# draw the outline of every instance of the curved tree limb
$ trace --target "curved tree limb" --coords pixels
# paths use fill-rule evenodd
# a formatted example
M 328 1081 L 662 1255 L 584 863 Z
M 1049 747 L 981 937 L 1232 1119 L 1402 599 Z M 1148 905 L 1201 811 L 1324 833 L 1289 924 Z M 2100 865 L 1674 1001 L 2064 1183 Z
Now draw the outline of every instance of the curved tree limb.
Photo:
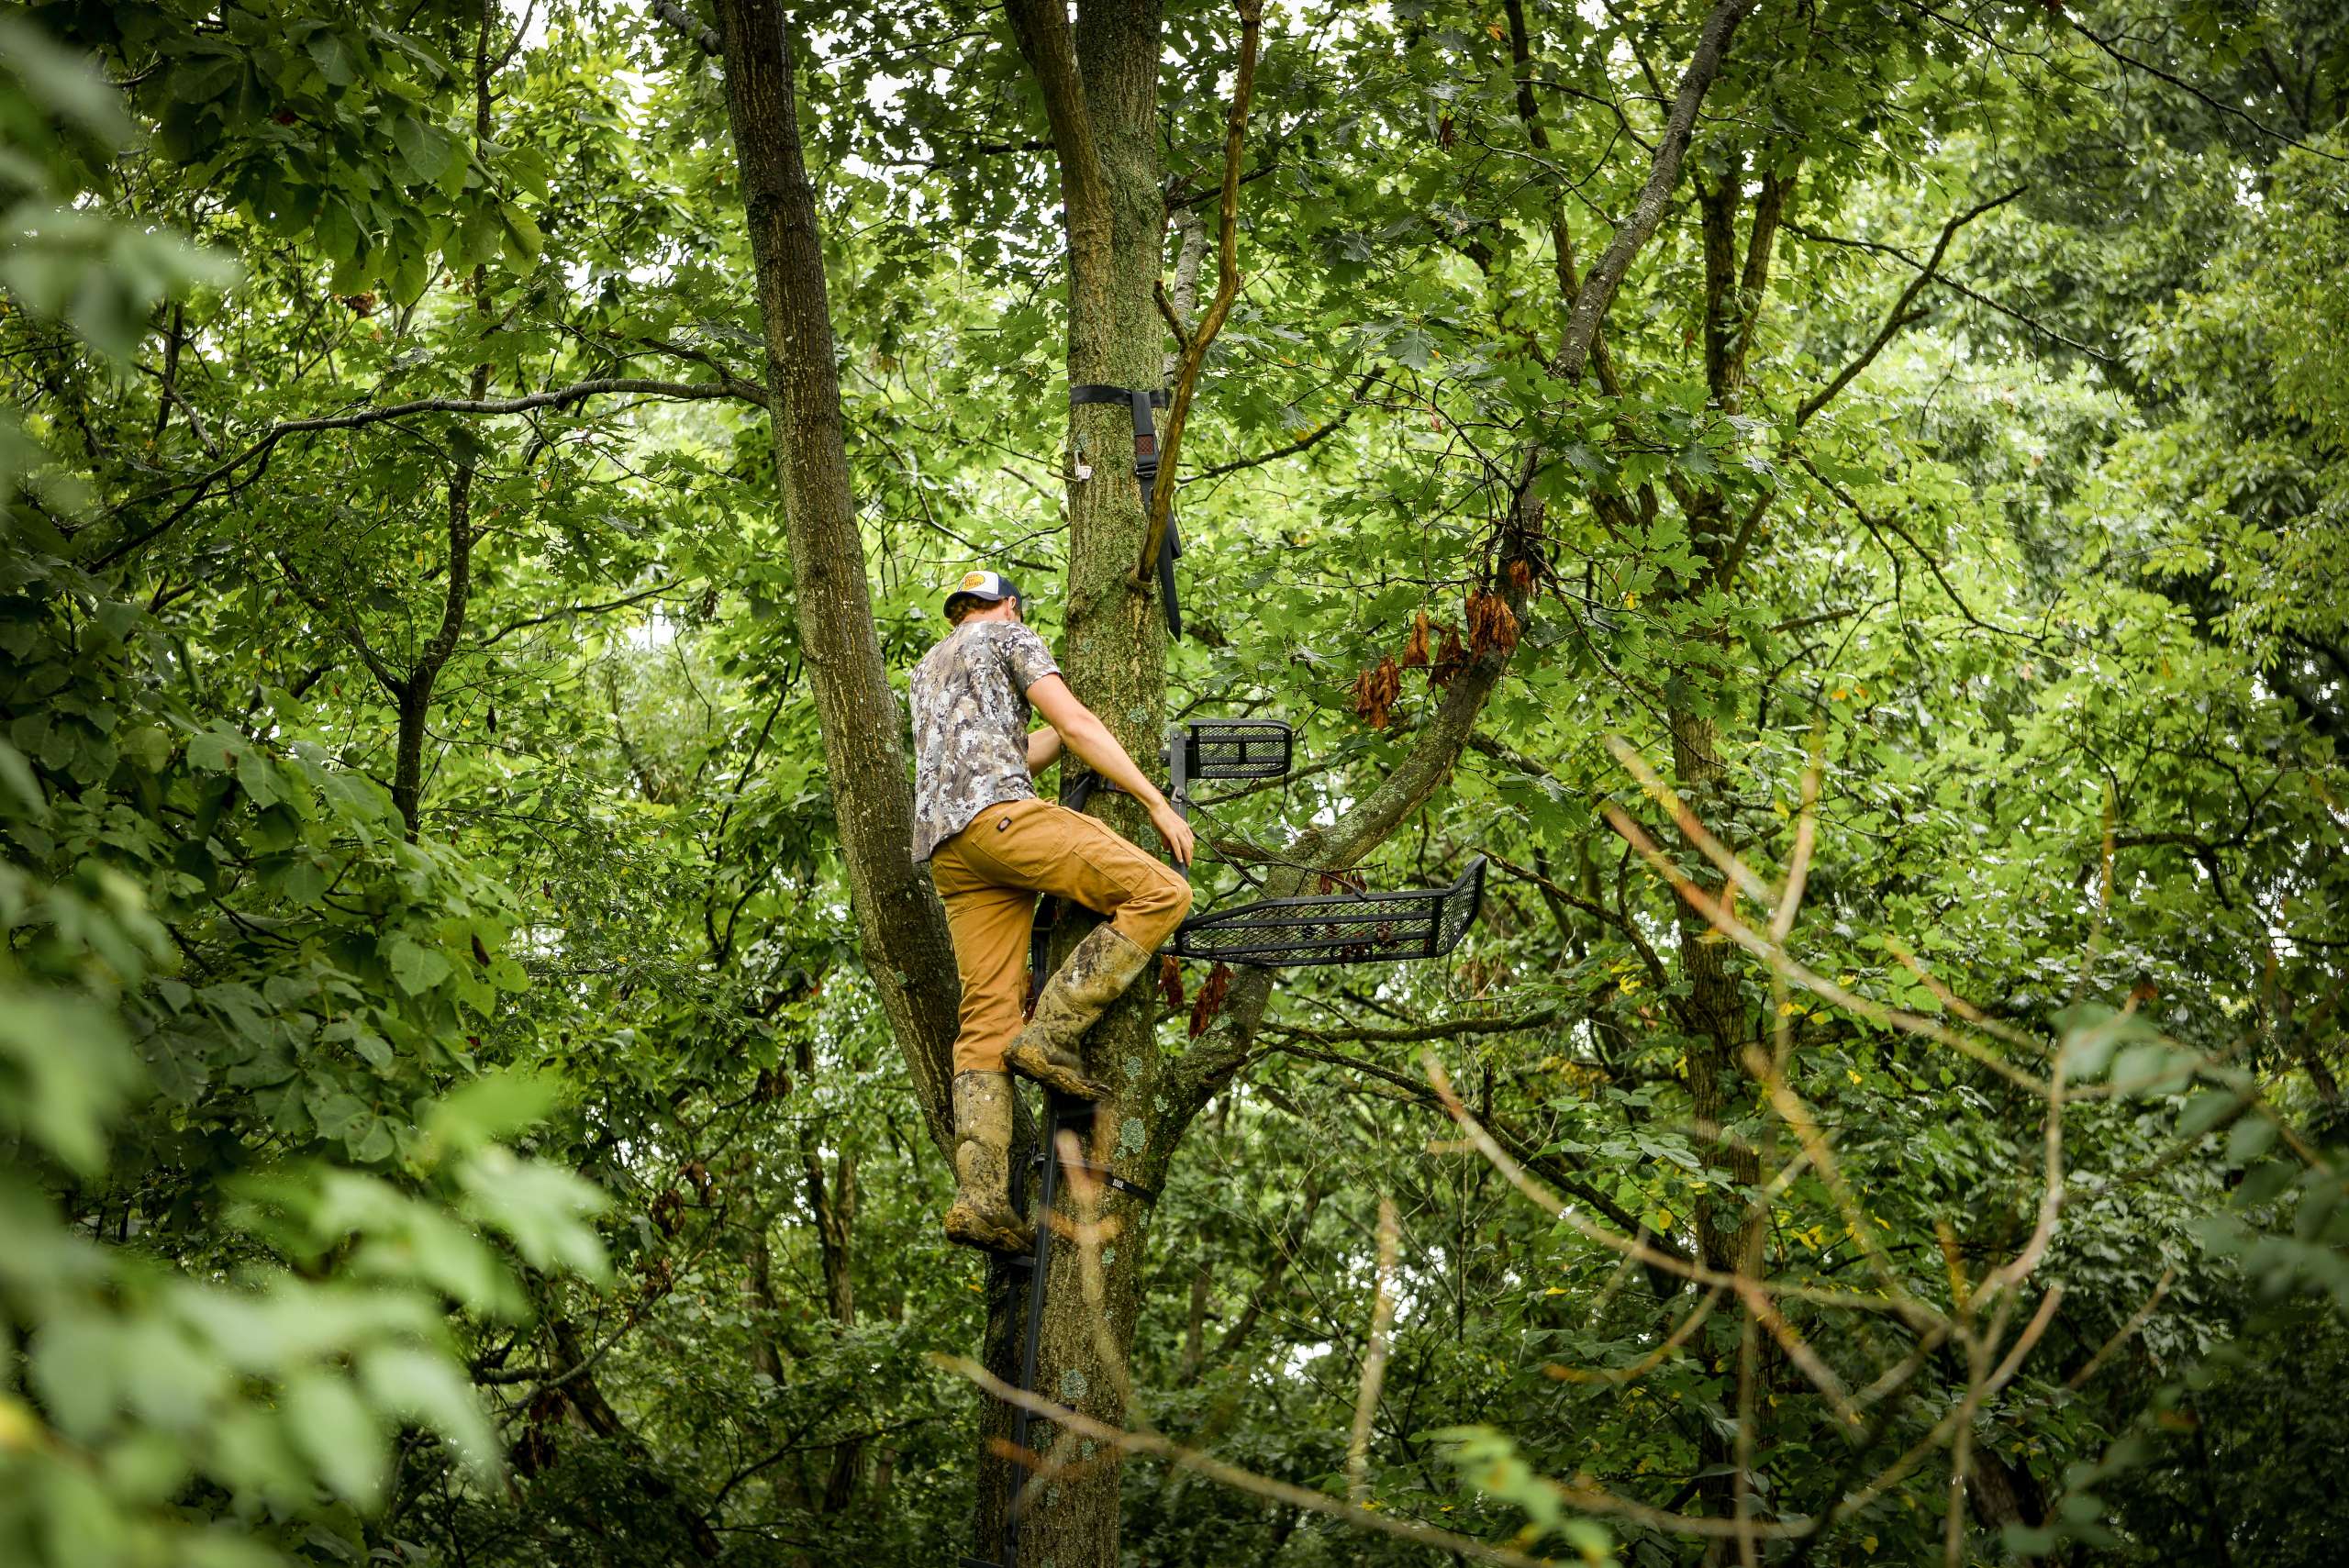
M 680 383 L 641 378 L 600 378 L 510 398 L 459 397 L 428 398 L 333 415 L 282 421 L 268 428 L 241 450 L 195 478 L 142 494 L 117 510 L 130 510 L 186 492 L 194 493 L 158 524 L 121 539 L 90 563 L 94 570 L 112 565 L 176 525 L 220 483 L 248 464 L 267 457 L 280 442 L 296 435 L 361 428 L 395 420 L 434 414 L 498 417 L 573 406 L 594 395 L 631 395 L 678 400 L 739 399 L 765 406 L 771 397 L 765 386 L 729 376 L 714 383 Z
M 1601 320 L 1631 262 L 1658 228 L 1678 179 L 1700 104 L 1718 75 L 1735 29 L 1756 0 L 1719 0 L 1702 24 L 1695 50 L 1680 82 L 1667 122 L 1630 218 L 1617 231 L 1575 296 L 1560 345 L 1553 358 L 1553 373 L 1569 382 L 1578 379 L 1597 339 Z
M 2111 370 L 2125 368 L 2112 354 L 2065 334 L 2009 305 L 1954 279 L 1936 274 L 1932 281 L 1938 285 L 2011 319 L 2032 333 L 2094 360 Z M 1836 235 L 1790 221 L 1784 227 L 1805 240 L 1890 256 L 1915 271 L 1925 265 L 1903 249 L 1879 242 Z
M 688 39 L 707 56 L 718 56 L 723 54 L 722 39 L 717 30 L 702 23 L 675 0 L 652 0 L 650 9 L 658 19 Z
M 1947 220 L 1926 262 L 1896 300 L 1884 323 L 1868 345 L 1828 383 L 1799 404 L 1794 418 L 1797 428 L 1809 421 L 1873 361 L 1900 328 L 1916 321 L 1921 313 L 1912 309 L 1914 300 L 1929 282 L 1933 282 L 1954 234 L 1972 220 L 2022 195 L 2026 187 L 2018 187 L 2002 195 L 1991 198 Z
M 2099 34 L 2058 6 L 2054 14 L 2118 63 L 2141 72 L 2186 93 L 2216 112 L 2241 120 L 2266 137 L 2304 152 L 2335 162 L 2344 161 L 2343 158 L 2269 125 L 2238 106 L 2231 104 L 2159 66 L 2124 52 L 2115 41 Z
M 1206 353 L 1221 328 L 1235 299 L 1241 279 L 1236 259 L 1236 211 L 1245 131 L 1257 61 L 1264 0 L 1237 0 L 1242 28 L 1234 89 L 1228 114 L 1224 169 L 1219 202 L 1217 289 L 1207 313 L 1186 335 L 1177 329 L 1181 353 L 1171 394 L 1141 554 L 1131 577 L 1136 587 L 1148 590 L 1170 523 L 1180 444 Z
M 1375 370 L 1364 376 L 1346 407 L 1297 439 L 1265 451 L 1202 469 L 1178 483 L 1186 484 L 1219 477 L 1271 462 L 1307 451 L 1343 428 L 1361 406 L 1363 397 L 1378 378 L 1379 373 Z

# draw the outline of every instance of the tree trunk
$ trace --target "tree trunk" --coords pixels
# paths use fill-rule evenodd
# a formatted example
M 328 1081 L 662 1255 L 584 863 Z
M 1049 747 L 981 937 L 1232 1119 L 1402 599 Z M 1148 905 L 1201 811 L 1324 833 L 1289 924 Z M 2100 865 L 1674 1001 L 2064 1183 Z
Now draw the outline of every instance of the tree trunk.
M 800 644 L 817 702 L 826 767 L 865 963 L 914 1081 L 931 1136 L 942 1151 L 951 1145 L 950 1066 L 960 987 L 943 914 L 925 871 L 910 860 L 912 802 L 903 721 L 883 662 L 851 490 L 819 230 L 798 129 L 791 46 L 781 0 L 718 0 L 728 107 L 754 264 L 766 351 Z
M 798 129 L 792 45 L 781 0 L 716 0 L 730 125 L 755 270 L 802 648 L 815 696 L 829 786 L 865 966 L 907 1062 L 931 1136 L 942 1152 L 952 1147 L 949 1083 L 960 984 L 942 910 L 926 871 L 911 861 L 912 804 L 905 726 L 882 659 L 850 484 L 818 221 Z M 982 1553 L 995 1555 L 1010 1469 L 990 1446 L 1008 1431 L 1008 1410 L 992 1400 L 981 1407 L 977 1520 Z M 1019 1297 L 1013 1273 L 998 1260 L 988 1267 L 983 1362 L 1000 1377 L 1015 1375 Z
M 856 1196 L 854 1156 L 842 1151 L 828 1176 L 813 1126 L 803 1124 L 801 1138 L 803 1169 L 808 1201 L 814 1217 L 829 1310 L 836 1327 L 843 1331 L 854 1324 L 854 1302 L 851 1269 L 851 1245 Z M 851 1440 L 833 1448 L 823 1492 L 824 1512 L 836 1516 L 848 1510 L 863 1464 L 863 1444 Z
M 421 829 L 421 802 L 424 738 L 438 677 L 454 652 L 470 611 L 471 554 L 475 536 L 470 521 L 479 456 L 469 434 L 447 486 L 446 514 L 449 556 L 441 623 L 417 651 L 405 682 L 393 688 L 398 720 L 392 795 L 410 843 L 417 842 Z M 493 11 L 484 0 L 479 13 L 473 65 L 477 152 L 489 142 L 492 127 L 491 63 L 488 56 Z M 472 275 L 474 311 L 486 327 L 493 314 L 485 266 L 476 265 Z M 477 403 L 484 397 L 490 384 L 490 366 L 485 362 L 473 366 L 468 384 L 469 399 Z
M 1072 28 L 1060 0 L 1011 0 L 1007 14 L 1044 95 L 1061 168 L 1068 254 L 1068 382 L 1151 390 L 1162 386 L 1165 335 L 1152 297 L 1163 275 L 1164 217 L 1156 124 L 1161 17 L 1156 0 L 1087 0 Z M 1160 750 L 1164 721 L 1166 633 L 1158 600 L 1132 580 L 1148 528 L 1132 473 L 1133 427 L 1126 406 L 1094 404 L 1071 410 L 1066 463 L 1070 535 L 1062 663 L 1073 690 L 1146 768 Z M 1102 1192 L 1099 1301 L 1087 1299 L 1080 1247 L 1056 1244 L 1048 1275 L 1038 1373 L 1039 1392 L 1108 1424 L 1123 1425 L 1130 1349 L 1139 1299 L 1146 1208 L 1130 1195 Z M 1141 985 L 1095 1028 L 1086 1044 L 1089 1069 L 1108 1089 L 1096 1117 L 1090 1159 L 1153 1188 L 1163 1177 L 1174 1127 L 1160 1094 L 1153 1000 Z M 1108 1450 L 1031 1495 L 1020 1520 L 1019 1556 L 1023 1563 L 1110 1564 L 1119 1561 L 1120 1455 Z M 1111 794 L 1094 807 L 1114 828 L 1154 850 L 1143 814 L 1130 799 Z M 1041 1422 L 1030 1430 L 1039 1451 L 1074 1462 L 1052 1429 Z M 979 1552 L 999 1556 L 999 1547 L 984 1503 Z
M 1678 963 L 1688 993 L 1685 1014 L 1691 1034 L 1687 1058 L 1692 1113 L 1699 1140 L 1712 1140 L 1708 1161 L 1729 1184 L 1714 1184 L 1698 1203 L 1694 1218 L 1701 1261 L 1712 1270 L 1734 1273 L 1747 1256 L 1758 1219 L 1745 1218 L 1742 1196 L 1759 1184 L 1758 1162 L 1751 1146 L 1728 1140 L 1725 1131 L 1739 1114 L 1744 1072 L 1739 1059 L 1745 1034 L 1746 1003 L 1724 943 L 1702 916 L 1682 900 L 1678 909 Z M 1720 759 L 1712 720 L 1676 707 L 1671 715 L 1675 788 L 1690 810 L 1724 840 L 1725 769 Z M 1699 1427 L 1700 1470 L 1707 1472 L 1697 1489 L 1706 1515 L 1725 1518 L 1733 1511 L 1734 1451 L 1731 1439 L 1708 1421 Z M 1706 873 L 1692 878 L 1715 899 L 1724 896 L 1724 878 Z

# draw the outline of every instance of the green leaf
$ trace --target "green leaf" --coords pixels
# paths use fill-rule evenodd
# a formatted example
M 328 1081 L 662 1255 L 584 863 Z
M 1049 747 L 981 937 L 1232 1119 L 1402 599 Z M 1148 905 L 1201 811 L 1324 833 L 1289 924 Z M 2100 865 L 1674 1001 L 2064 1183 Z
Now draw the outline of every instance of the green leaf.
M 402 115 L 393 124 L 393 139 L 414 179 L 424 183 L 437 183 L 453 161 L 462 157 L 462 146 L 446 131 L 412 116 Z
M 338 87 L 349 85 L 356 78 L 356 67 L 350 46 L 340 35 L 331 30 L 323 29 L 310 36 L 306 48 L 328 83 Z
M 75 1171 L 93 1175 L 104 1165 L 106 1124 L 135 1080 L 138 1069 L 117 1021 L 99 1007 L 79 998 L 14 988 L 0 988 L 0 1126 L 19 1133 Z
M 366 1103 L 349 1092 L 340 1090 L 315 1090 L 304 1098 L 318 1133 L 325 1138 L 345 1138 L 372 1115 Z
M 14 746 L 0 740 L 0 784 L 23 809 L 26 815 L 36 821 L 45 819 L 49 811 L 46 797 L 29 763 Z
M 208 729 L 191 738 L 188 744 L 188 755 L 191 765 L 208 772 L 225 772 L 234 767 L 239 755 L 250 749 L 250 744 L 240 735 Z
M 419 995 L 438 985 L 452 973 L 451 962 L 439 951 L 424 948 L 410 938 L 401 936 L 394 940 L 388 955 L 391 970 L 401 989 L 410 995 Z
M 2001 1540 L 2008 1553 L 2018 1559 L 2030 1560 L 2043 1557 L 2054 1551 L 2059 1544 L 2058 1533 L 2051 1529 L 2010 1523 L 2001 1527 Z
M 20 15 L 0 16 L 0 61 L 21 93 L 110 148 L 128 141 L 135 132 L 123 109 L 121 94 L 94 72 L 90 57 L 61 46 Z
M 377 1116 L 356 1125 L 345 1136 L 348 1151 L 354 1162 L 364 1164 L 377 1163 L 389 1158 L 395 1151 L 395 1143 L 392 1124 Z M 364 1125 L 364 1133 L 359 1131 L 359 1125 Z
M 459 1179 L 469 1194 L 469 1208 L 486 1223 L 504 1232 L 528 1262 L 540 1270 L 568 1269 L 594 1281 L 608 1276 L 608 1262 L 600 1240 L 584 1219 L 607 1207 L 603 1192 L 574 1173 L 540 1162 L 520 1160 L 497 1144 L 482 1148 L 460 1171 Z
M 2210 1131 L 2236 1110 L 2243 1102 L 2235 1093 L 2209 1089 L 2198 1094 L 2189 1100 L 2178 1118 L 2177 1131 L 2180 1137 L 2189 1139 L 2198 1138 Z
M 45 1324 L 32 1340 L 30 1359 L 31 1382 L 61 1431 L 85 1442 L 96 1437 L 113 1416 L 117 1405 L 117 1371 L 123 1365 L 119 1343 L 107 1320 L 96 1315 L 67 1315 Z
M 516 1134 L 542 1121 L 559 1101 L 562 1082 L 552 1077 L 515 1072 L 488 1073 L 451 1093 L 432 1109 L 427 1120 L 428 1129 L 434 1137 L 455 1148 L 469 1149 Z
M 2233 1126 L 2227 1143 L 2226 1157 L 2229 1165 L 2246 1166 L 2266 1152 L 2276 1140 L 2278 1130 L 2270 1117 L 2254 1112 L 2244 1117 Z
M 494 1483 L 502 1469 L 499 1448 L 472 1390 L 450 1361 L 410 1348 L 380 1348 L 363 1352 L 357 1360 L 358 1377 L 377 1407 L 435 1431 L 449 1444 L 479 1483 Z
M 518 265 L 535 260 L 543 250 L 544 239 L 539 227 L 518 206 L 507 202 L 498 206 L 499 217 L 507 239 L 507 250 L 509 259 Z
M 361 224 L 347 204 L 338 197 L 329 195 L 322 204 L 312 228 L 312 238 L 327 259 L 339 266 L 350 263 L 362 253 L 363 231 Z
M 171 96 L 179 102 L 196 105 L 212 103 L 243 80 L 243 61 L 236 53 L 225 51 L 220 45 L 210 45 L 206 52 L 195 54 L 176 63 L 166 83 Z
M 388 1466 L 388 1449 L 384 1429 L 346 1378 L 318 1370 L 298 1373 L 287 1382 L 281 1406 L 295 1447 L 332 1491 L 354 1506 L 371 1510 L 380 1504 Z

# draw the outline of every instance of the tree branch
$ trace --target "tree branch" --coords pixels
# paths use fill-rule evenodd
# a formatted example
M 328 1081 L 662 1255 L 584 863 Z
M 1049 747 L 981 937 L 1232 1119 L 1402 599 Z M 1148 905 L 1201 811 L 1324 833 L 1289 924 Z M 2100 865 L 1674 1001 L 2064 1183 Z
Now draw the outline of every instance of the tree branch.
M 1170 398 L 1142 550 L 1131 579 L 1138 587 L 1151 584 L 1171 517 L 1179 448 L 1204 359 L 1235 300 L 1241 280 L 1237 263 L 1236 219 L 1240 171 L 1261 36 L 1263 0 L 1236 0 L 1242 28 L 1234 89 L 1228 113 L 1224 169 L 1219 213 L 1217 289 L 1207 313 L 1193 328 L 1184 343 Z
M 545 614 L 511 622 L 474 646 L 476 650 L 488 648 L 513 633 L 575 616 L 597 614 L 627 606 L 674 591 L 681 584 L 668 582 L 621 598 L 598 604 L 571 606 Z
M 1943 227 L 1932 253 L 1917 275 L 1898 297 L 1877 334 L 1862 352 L 1843 367 L 1831 382 L 1799 405 L 1794 420 L 1798 429 L 1822 408 L 1870 364 L 1901 328 L 1916 320 L 1921 313 L 1912 313 L 1910 307 L 1917 295 L 1935 275 L 1957 230 L 1976 217 L 2019 197 L 2027 187 L 2018 187 L 1950 218 Z
M 1872 534 L 1888 530 L 1915 551 L 1965 619 L 1979 628 L 1999 635 L 2017 638 L 2036 643 L 2044 640 L 2040 635 L 2000 626 L 1981 618 L 1949 581 L 1933 553 L 1925 550 L 1904 528 L 1891 519 L 1875 517 L 1860 505 L 1843 487 L 1823 475 L 1807 454 L 1797 452 L 1797 462 L 1868 528 Z
M 705 56 L 718 57 L 723 53 L 722 39 L 718 30 L 700 23 L 675 0 L 652 0 L 650 9 L 657 18 L 695 43 Z
M 715 383 L 679 383 L 637 378 L 602 378 L 511 398 L 437 397 L 328 416 L 284 421 L 270 427 L 240 451 L 196 477 L 145 494 L 116 509 L 124 512 L 189 490 L 195 494 L 157 526 L 119 541 L 92 562 L 93 570 L 109 566 L 161 534 L 187 514 L 213 486 L 245 465 L 268 455 L 281 441 L 296 435 L 360 428 L 420 415 L 441 414 L 490 417 L 514 416 L 543 408 L 573 406 L 589 397 L 609 395 L 635 395 L 678 400 L 737 399 L 764 406 L 770 398 L 766 389 L 757 384 L 729 377 Z
M 1020 152 L 1048 150 L 1052 150 L 1052 142 L 1039 139 L 1026 139 L 1019 141 L 972 144 L 962 149 L 962 156 L 957 158 L 904 159 L 880 161 L 887 167 L 922 168 L 935 172 L 968 167 L 975 159 Z
M 2229 104 L 2165 70 L 2123 52 L 2114 42 L 2097 33 L 2059 6 L 2054 14 L 2119 63 L 2142 72 L 2184 92 L 2213 110 L 2243 121 L 2264 135 L 2293 148 L 2335 162 L 2349 161 L 2268 125 L 2238 106 Z
M 1485 1129 L 1511 1157 L 1568 1192 L 1629 1236 L 1640 1237 L 1644 1229 L 1638 1218 L 1577 1175 L 1555 1157 L 1536 1154 L 1527 1140 L 1504 1127 L 1487 1124 Z M 1442 1110 L 1444 1101 L 1422 1081 L 1342 1052 L 1319 1051 L 1304 1046 L 1275 1044 L 1267 1048 L 1282 1054 L 1348 1068 L 1398 1088 L 1415 1104 Z M 1686 1263 L 1687 1255 L 1667 1238 L 1649 1236 L 1644 1245 L 1668 1258 Z
M 1694 53 L 1681 81 L 1648 176 L 1629 220 L 1618 230 L 1575 296 L 1564 336 L 1553 361 L 1553 373 L 1569 383 L 1578 379 L 1598 334 L 1600 321 L 1633 260 L 1661 222 L 1690 141 L 1698 110 L 1721 66 L 1732 34 L 1756 0 L 1719 0 L 1702 24 Z
M 1363 396 L 1377 380 L 1379 373 L 1374 369 L 1357 386 L 1347 406 L 1333 417 L 1310 430 L 1304 436 L 1281 447 L 1200 470 L 1180 482 L 1186 484 L 1219 477 L 1268 463 L 1306 451 L 1343 428 L 1361 406 Z
M 1507 668 L 1509 650 L 1497 642 L 1479 651 L 1452 683 L 1404 759 L 1384 781 L 1332 824 L 1306 830 L 1289 849 L 1292 862 L 1341 871 L 1361 862 L 1441 785 L 1470 739 L 1482 708 Z M 1598 264 L 1576 295 L 1552 373 L 1575 381 L 1590 356 L 1603 313 L 1633 259 L 1660 224 L 1690 140 L 1698 107 L 1720 69 L 1732 33 L 1755 0 L 1718 0 L 1704 23 L 1633 216 L 1616 234 Z M 1272 996 L 1272 971 L 1252 970 L 1234 983 L 1217 1023 L 1172 1065 L 1170 1076 L 1196 1111 L 1247 1060 L 1250 1041 Z M 1520 622 L 1526 613 L 1527 592 L 1508 567 L 1537 565 L 1542 504 L 1532 491 L 1541 454 L 1531 449 L 1516 479 L 1500 550 L 1503 568 L 1492 586 Z M 1303 872 L 1285 867 L 1268 881 L 1274 896 L 1293 894 L 1303 884 Z
M 1262 1035 L 1328 1043 L 1360 1042 L 1414 1042 L 1474 1035 L 1519 1032 L 1548 1027 L 1566 1016 L 1564 1009 L 1554 1006 L 1512 1018 L 1474 1018 L 1394 1028 L 1360 1027 L 1342 1030 L 1322 1030 L 1267 1022 L 1259 1027 Z
M 1938 285 L 2004 316 L 2049 340 L 2086 355 L 2109 367 L 2120 368 L 2120 361 L 2103 350 L 2065 335 L 2008 305 L 1954 279 L 1936 275 L 1932 281 Z M 1785 227 L 1809 242 L 1848 248 L 1892 257 L 1912 269 L 1921 269 L 1924 264 L 1898 247 L 1828 233 L 1789 221 Z
M 1536 871 L 1520 867 L 1486 849 L 1486 858 L 1506 872 L 1535 885 L 1538 889 L 1567 906 L 1583 912 L 1623 935 L 1640 958 L 1658 993 L 1669 994 L 1671 981 L 1659 955 L 1629 918 L 1577 894 Z

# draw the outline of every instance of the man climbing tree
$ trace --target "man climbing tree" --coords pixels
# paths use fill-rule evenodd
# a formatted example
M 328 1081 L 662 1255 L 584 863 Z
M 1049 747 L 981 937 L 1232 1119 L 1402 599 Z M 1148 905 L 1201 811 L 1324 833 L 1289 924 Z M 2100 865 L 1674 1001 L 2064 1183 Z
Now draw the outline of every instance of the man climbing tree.
M 1188 882 L 1094 818 L 1036 797 L 1031 780 L 1069 749 L 1115 787 L 1141 801 L 1177 862 L 1189 863 L 1194 838 L 1187 825 L 1097 718 L 1072 695 L 1043 639 L 1023 624 L 1018 586 L 992 570 L 967 573 L 943 606 L 953 629 L 918 664 L 911 684 L 917 764 L 913 857 L 930 861 L 952 933 L 962 992 L 953 1056 L 954 1165 L 960 1191 L 944 1222 L 949 1237 L 965 1245 L 1018 1251 L 1033 1239 L 1010 1200 L 1008 1160 L 1013 1128 L 1011 1071 L 1088 1101 L 1103 1096 L 1076 1044 L 1087 1029 L 1130 986 L 1191 905 Z M 1077 943 L 1039 994 L 1029 1026 L 1020 1029 L 1023 970 L 1038 894 L 1052 893 L 1110 917 Z M 1025 729 L 1031 701 L 1049 722 L 1031 734 Z

